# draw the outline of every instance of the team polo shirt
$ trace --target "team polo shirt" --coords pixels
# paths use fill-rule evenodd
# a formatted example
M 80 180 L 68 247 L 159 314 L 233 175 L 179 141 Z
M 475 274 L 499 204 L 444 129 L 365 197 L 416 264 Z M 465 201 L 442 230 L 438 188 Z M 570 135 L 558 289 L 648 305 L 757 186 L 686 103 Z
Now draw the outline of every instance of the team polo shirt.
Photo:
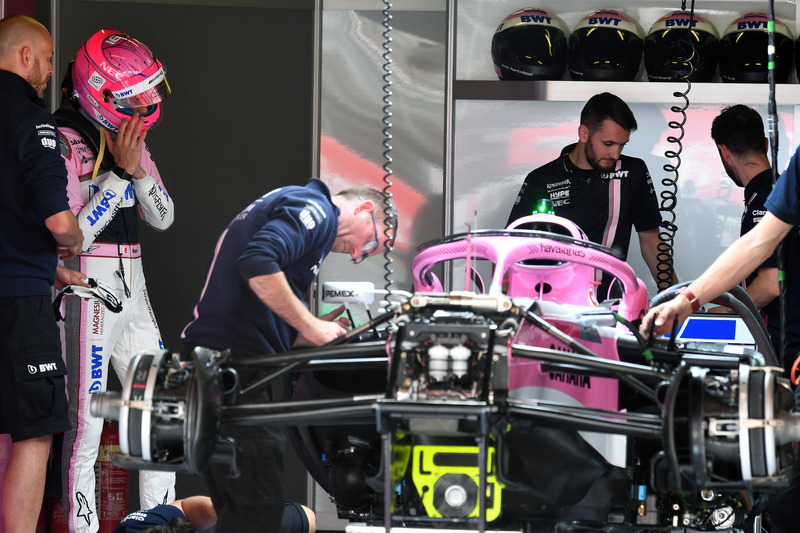
M 627 257 L 631 234 L 633 226 L 638 232 L 656 229 L 662 223 L 657 200 L 651 177 L 644 161 L 640 159 L 621 155 L 613 171 L 607 172 L 580 169 L 571 162 L 568 156 L 576 144 L 565 147 L 560 157 L 529 173 L 520 190 L 508 220 L 508 224 L 521 217 L 531 215 L 538 200 L 547 199 L 552 201 L 554 214 L 576 223 L 586 234 L 590 241 L 612 248 Z
M 47 112 L 45 103 L 26 80 L 14 73 L 0 70 L 0 297 L 50 295 L 50 286 L 54 283 L 57 260 L 57 243 L 45 224 L 45 218 L 69 209 L 66 191 L 67 173 L 60 153 L 56 125 L 52 116 Z
M 283 272 L 294 294 L 303 301 L 323 261 L 332 248 L 338 226 L 339 208 L 333 204 L 329 190 L 322 181 L 312 178 L 306 186 L 292 186 L 276 189 L 253 202 L 228 225 L 217 243 L 200 300 L 194 310 L 194 318 L 180 335 L 185 343 L 220 349 L 231 349 L 238 353 L 253 355 L 290 351 L 298 333 L 261 302 L 247 282 L 252 277 Z
M 741 225 L 740 236 L 745 234 L 754 228 L 757 223 L 761 220 L 766 212 L 765 202 L 772 190 L 772 170 L 765 170 L 757 175 L 749 182 L 745 188 L 744 197 L 745 209 L 742 216 Z M 777 250 L 761 264 L 759 268 L 773 268 L 777 267 Z M 745 280 L 748 286 L 754 280 L 757 275 L 757 269 Z

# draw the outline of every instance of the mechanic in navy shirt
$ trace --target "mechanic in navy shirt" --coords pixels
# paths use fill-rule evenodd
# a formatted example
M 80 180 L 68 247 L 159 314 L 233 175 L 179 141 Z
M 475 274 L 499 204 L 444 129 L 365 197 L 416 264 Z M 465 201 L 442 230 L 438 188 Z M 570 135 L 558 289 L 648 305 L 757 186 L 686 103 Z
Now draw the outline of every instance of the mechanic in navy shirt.
M 654 279 L 658 283 L 658 246 L 660 242 L 659 227 L 662 221 L 652 180 L 644 160 L 620 154 L 637 125 L 634 115 L 626 103 L 615 95 L 606 92 L 594 96 L 588 100 L 581 112 L 577 143 L 564 148 L 560 157 L 534 170 L 525 178 L 511 211 L 507 224 L 532 213 L 538 200 L 548 199 L 552 202 L 554 214 L 570 220 L 578 225 L 586 234 L 589 240 L 613 249 L 626 260 L 633 226 L 638 232 L 642 256 Z M 602 288 L 598 291 L 599 301 L 607 298 L 610 279 L 606 274 Z
M 81 250 L 83 239 L 77 220 L 70 210 L 66 192 L 67 174 L 59 151 L 56 125 L 42 97 L 53 70 L 50 62 L 53 54 L 52 38 L 44 26 L 30 17 L 15 15 L 0 20 L 0 220 L 0 383 L 0 433 L 10 433 L 13 443 L 0 493 L 0 505 L 5 531 L 34 531 L 41 508 L 47 463 L 53 434 L 69 429 L 69 424 L 60 338 L 51 302 L 51 286 L 57 281 L 57 258 L 74 258 Z M 78 271 L 58 271 L 58 283 L 72 283 L 63 276 L 82 276 Z
M 344 308 L 317 319 L 303 301 L 329 252 L 349 254 L 355 264 L 380 251 L 386 244 L 388 228 L 395 228 L 396 214 L 385 215 L 384 194 L 372 188 L 349 188 L 333 196 L 322 181 L 313 177 L 306 186 L 288 186 L 269 192 L 244 209 L 227 227 L 217 243 L 193 318 L 180 335 L 186 346 L 185 353 L 198 346 L 220 350 L 229 348 L 238 355 L 249 356 L 285 352 L 298 345 L 322 345 L 344 334 L 349 323 L 345 318 L 336 318 Z M 206 471 L 209 489 L 218 517 L 216 531 L 278 531 L 283 507 L 283 449 L 285 437 L 281 428 L 230 425 L 222 429 L 223 435 L 236 438 L 241 459 L 241 477 L 230 480 L 227 465 L 211 463 Z M 243 385 L 259 376 L 239 372 Z M 254 400 L 270 401 L 268 390 L 262 387 L 263 396 Z
M 725 108 L 712 122 L 711 135 L 717 145 L 722 162 L 727 174 L 736 185 L 745 188 L 744 198 L 745 206 L 741 224 L 741 235 L 747 234 L 759 222 L 766 212 L 764 205 L 772 189 L 772 171 L 767 154 L 768 141 L 765 137 L 763 121 L 757 111 L 747 106 L 739 104 Z M 776 250 L 745 279 L 744 286 L 747 293 L 762 312 L 777 355 L 782 353 L 781 344 L 779 281 Z M 793 327 L 786 327 L 787 347 L 783 363 L 787 376 L 800 348 L 800 291 L 794 275 L 785 278 L 787 303 L 785 307 L 787 313 L 786 324 Z M 784 241 L 784 250 L 787 263 L 800 264 L 800 239 L 797 228 L 792 228 Z M 711 312 L 730 311 L 724 307 L 716 307 Z
M 216 516 L 211 499 L 206 496 L 192 496 L 167 504 L 159 505 L 151 509 L 134 511 L 127 516 L 113 529 L 112 533 L 132 533 L 142 531 L 165 533 L 189 533 L 208 529 L 213 527 L 216 522 Z M 285 502 L 281 524 L 277 533 L 316 533 L 316 520 L 314 512 L 302 505 L 292 502 Z
M 676 317 L 680 324 L 703 304 L 714 299 L 740 282 L 748 276 L 773 255 L 778 245 L 791 233 L 796 233 L 800 224 L 800 163 L 798 147 L 792 157 L 787 168 L 780 176 L 764 205 L 766 212 L 757 224 L 728 247 L 712 264 L 706 271 L 669 301 L 652 308 L 643 319 L 639 329 L 642 334 L 649 335 L 651 326 L 658 335 L 670 332 Z M 800 495 L 800 476 L 796 475 L 800 467 L 800 457 L 793 464 L 790 486 L 773 496 L 769 507 L 772 523 L 771 531 L 794 531 L 796 524 L 796 505 Z M 800 265 L 793 254 L 787 254 L 787 260 L 784 266 L 786 282 L 792 287 L 800 274 Z M 785 365 L 794 364 L 787 349 Z M 800 387 L 795 386 L 795 397 L 800 393 Z M 789 375 L 794 380 L 793 371 Z
M 656 335 L 670 332 L 674 317 L 681 323 L 700 306 L 714 299 L 743 280 L 772 255 L 780 242 L 800 224 L 800 160 L 798 156 L 799 147 L 793 155 L 786 170 L 781 174 L 765 203 L 766 212 L 753 229 L 738 238 L 695 280 L 671 300 L 652 308 L 643 319 L 640 330 L 647 335 L 652 324 Z M 787 278 L 796 278 L 800 272 L 800 264 L 789 263 L 785 265 Z

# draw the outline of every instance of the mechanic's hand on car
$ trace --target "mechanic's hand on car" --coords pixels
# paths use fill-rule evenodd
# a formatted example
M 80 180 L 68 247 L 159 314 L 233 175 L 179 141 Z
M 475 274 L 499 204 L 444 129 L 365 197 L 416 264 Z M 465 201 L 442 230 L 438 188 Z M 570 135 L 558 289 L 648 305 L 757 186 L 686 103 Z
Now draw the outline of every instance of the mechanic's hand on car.
M 682 296 L 677 296 L 669 301 L 650 309 L 643 319 L 640 328 L 640 333 L 646 337 L 650 335 L 652 326 L 654 335 L 662 335 L 671 332 L 676 315 L 679 325 L 691 314 L 692 310 L 691 304 L 687 298 Z
M 345 306 L 343 305 L 334 310 L 316 319 L 311 328 L 304 332 L 299 332 L 296 340 L 294 346 L 320 346 L 329 342 L 345 334 L 351 325 L 350 319 L 340 315 L 345 311 Z

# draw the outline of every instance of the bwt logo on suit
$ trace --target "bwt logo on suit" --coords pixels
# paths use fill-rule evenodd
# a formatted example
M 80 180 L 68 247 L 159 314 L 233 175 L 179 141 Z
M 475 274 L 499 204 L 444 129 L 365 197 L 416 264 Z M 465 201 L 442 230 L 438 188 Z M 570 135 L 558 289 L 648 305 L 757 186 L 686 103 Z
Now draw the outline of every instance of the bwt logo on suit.
M 27 365 L 28 367 L 29 374 L 33 375 L 39 372 L 44 372 L 53 371 L 57 369 L 57 363 L 53 362 L 54 363 L 43 363 L 38 365 L 38 367 L 34 365 Z

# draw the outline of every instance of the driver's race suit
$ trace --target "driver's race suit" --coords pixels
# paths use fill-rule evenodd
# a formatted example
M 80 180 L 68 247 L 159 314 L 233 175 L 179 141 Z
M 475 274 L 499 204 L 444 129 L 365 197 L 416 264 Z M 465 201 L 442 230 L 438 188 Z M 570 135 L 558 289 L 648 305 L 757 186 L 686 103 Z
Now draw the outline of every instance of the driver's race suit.
M 166 230 L 174 220 L 174 205 L 165 188 L 155 164 L 146 146 L 142 150 L 141 167 L 148 173 L 144 179 L 127 181 L 117 176 L 113 171 L 102 170 L 92 179 L 97 154 L 81 133 L 71 128 L 59 126 L 60 142 L 68 173 L 67 192 L 71 209 L 77 218 L 85 239 L 83 253 L 65 263 L 65 267 L 84 272 L 89 278 L 102 280 L 114 288 L 122 304 L 121 312 L 111 313 L 99 299 L 64 298 L 62 314 L 65 318 L 62 343 L 68 371 L 67 389 L 72 430 L 65 433 L 62 455 L 62 496 L 70 532 L 94 533 L 98 530 L 94 467 L 104 420 L 91 415 L 89 407 L 91 395 L 106 389 L 110 362 L 122 384 L 130 361 L 139 351 L 164 348 L 160 333 L 146 290 L 138 231 L 139 216 L 157 230 Z M 147 509 L 174 500 L 174 472 L 139 471 L 140 506 Z

